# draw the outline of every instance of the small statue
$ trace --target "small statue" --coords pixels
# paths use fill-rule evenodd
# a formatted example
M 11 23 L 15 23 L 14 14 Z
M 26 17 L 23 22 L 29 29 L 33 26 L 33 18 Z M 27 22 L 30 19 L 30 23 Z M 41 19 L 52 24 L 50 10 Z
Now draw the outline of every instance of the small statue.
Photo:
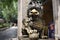
M 40 6 L 39 8 L 40 4 L 38 7 L 36 5 L 34 6 L 30 5 L 33 7 L 30 7 L 27 11 L 27 18 L 25 19 L 23 19 L 23 24 L 25 28 L 25 31 L 26 29 L 29 36 L 29 38 L 32 38 L 30 39 L 35 38 L 41 37 L 39 38 L 41 38 L 44 25 L 44 20 L 42 18 L 43 12 L 41 8 Z M 35 1 L 35 3 L 34 2 L 31 3 L 34 3 L 34 4 L 38 2 Z

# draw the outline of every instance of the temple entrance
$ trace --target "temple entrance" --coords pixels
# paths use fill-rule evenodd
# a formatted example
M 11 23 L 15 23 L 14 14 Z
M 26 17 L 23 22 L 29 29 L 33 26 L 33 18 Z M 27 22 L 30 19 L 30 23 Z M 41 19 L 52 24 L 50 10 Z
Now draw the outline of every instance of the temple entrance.
M 44 8 L 43 9 L 44 11 L 43 18 L 45 21 L 45 26 L 46 26 L 44 34 L 49 34 L 48 35 L 48 38 L 54 38 L 55 29 L 54 25 L 53 12 L 52 0 L 47 0 L 46 4 L 43 5 Z M 48 28 L 48 29 L 47 30 L 47 28 Z M 47 33 L 47 32 L 48 32 L 49 33 Z M 53 36 L 52 37 L 52 35 L 53 35 Z

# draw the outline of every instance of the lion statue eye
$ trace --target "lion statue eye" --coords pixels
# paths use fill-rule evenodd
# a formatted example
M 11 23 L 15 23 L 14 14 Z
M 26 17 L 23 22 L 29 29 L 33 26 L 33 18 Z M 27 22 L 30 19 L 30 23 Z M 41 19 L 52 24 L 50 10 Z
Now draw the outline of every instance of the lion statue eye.
M 32 11 L 31 13 L 33 13 Z
M 36 11 L 35 13 L 37 13 Z

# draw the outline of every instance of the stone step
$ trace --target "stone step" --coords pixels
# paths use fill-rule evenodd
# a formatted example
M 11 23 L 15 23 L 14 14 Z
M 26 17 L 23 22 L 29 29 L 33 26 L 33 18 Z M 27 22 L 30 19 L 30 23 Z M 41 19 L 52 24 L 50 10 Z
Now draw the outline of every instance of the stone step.
M 28 38 L 23 38 L 20 40 L 31 40 Z M 18 38 L 10 38 L 12 39 L 8 39 L 11 40 L 18 40 Z M 55 40 L 53 39 L 37 39 L 40 40 Z
M 37 39 L 40 40 L 55 40 L 53 39 Z M 29 40 L 29 38 L 24 38 L 21 40 Z

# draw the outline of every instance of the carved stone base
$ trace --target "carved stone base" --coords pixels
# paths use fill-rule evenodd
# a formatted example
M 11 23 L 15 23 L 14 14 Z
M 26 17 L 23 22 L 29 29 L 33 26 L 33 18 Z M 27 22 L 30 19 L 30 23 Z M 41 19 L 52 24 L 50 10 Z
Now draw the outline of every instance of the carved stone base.
M 38 40 L 38 38 L 28 38 L 31 40 Z

